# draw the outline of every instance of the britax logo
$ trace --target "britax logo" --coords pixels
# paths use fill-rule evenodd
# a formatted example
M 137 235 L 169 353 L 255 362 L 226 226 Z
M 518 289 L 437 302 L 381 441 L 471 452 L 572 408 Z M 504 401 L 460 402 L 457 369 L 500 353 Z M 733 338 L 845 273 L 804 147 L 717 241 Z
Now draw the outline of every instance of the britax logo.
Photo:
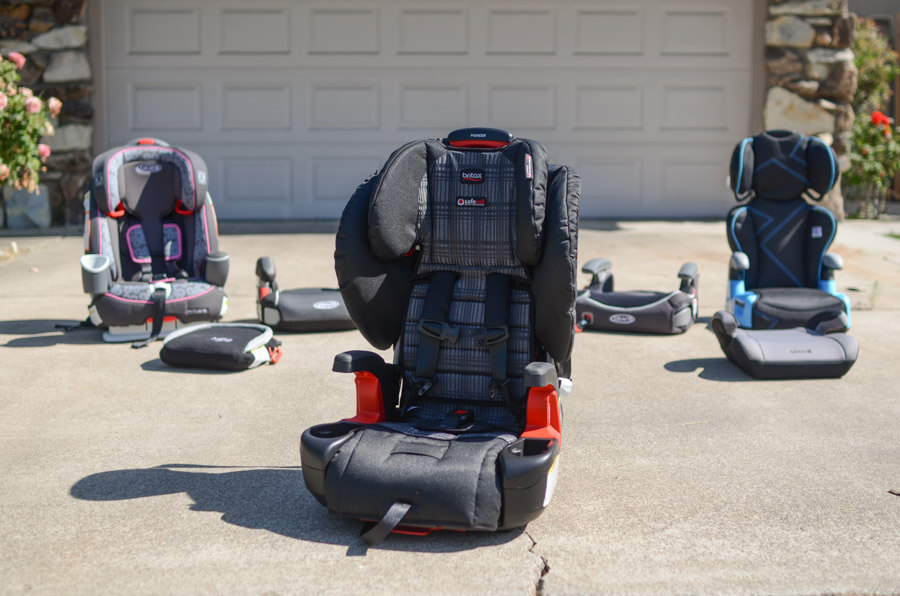
M 478 170 L 474 169 L 472 170 L 463 170 L 461 173 L 461 182 L 468 184 L 479 184 L 484 182 L 484 177 L 485 175 L 483 170 Z
M 457 200 L 457 206 L 465 206 L 484 207 L 486 204 L 486 198 L 466 197 L 459 197 Z

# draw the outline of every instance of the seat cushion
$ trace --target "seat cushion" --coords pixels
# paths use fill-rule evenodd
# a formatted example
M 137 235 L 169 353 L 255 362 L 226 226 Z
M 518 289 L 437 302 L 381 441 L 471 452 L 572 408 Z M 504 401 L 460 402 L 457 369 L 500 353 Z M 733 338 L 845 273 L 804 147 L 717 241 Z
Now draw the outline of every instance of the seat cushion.
M 122 326 L 142 324 L 153 316 L 154 310 L 152 298 L 154 291 L 153 284 L 142 282 L 122 282 L 113 284 L 106 294 L 98 296 L 92 303 L 105 326 Z M 217 320 L 224 314 L 225 294 L 223 288 L 198 280 L 181 280 L 170 283 L 171 291 L 166 300 L 165 315 L 175 317 L 182 322 L 209 321 Z
M 728 359 L 755 378 L 768 379 L 838 378 L 846 374 L 857 360 L 859 349 L 858 341 L 844 333 L 833 333 L 823 334 L 801 327 L 791 329 L 759 330 L 741 329 L 731 312 L 719 311 L 713 316 L 711 327 Z
M 412 426 L 395 425 L 372 425 L 357 431 L 352 438 L 342 445 L 329 464 L 325 478 L 326 501 L 330 510 L 335 513 L 374 520 L 381 519 L 394 502 L 404 502 L 413 505 L 402 522 L 411 525 L 439 526 L 450 529 L 496 530 L 500 519 L 502 499 L 497 460 L 501 451 L 516 438 L 508 434 L 482 434 L 454 435 L 446 433 L 421 431 Z
M 806 327 L 815 328 L 820 321 L 837 317 L 846 311 L 845 304 L 836 296 L 814 288 L 765 288 L 757 291 L 758 298 L 753 311 L 753 329 L 785 329 L 797 327 Z

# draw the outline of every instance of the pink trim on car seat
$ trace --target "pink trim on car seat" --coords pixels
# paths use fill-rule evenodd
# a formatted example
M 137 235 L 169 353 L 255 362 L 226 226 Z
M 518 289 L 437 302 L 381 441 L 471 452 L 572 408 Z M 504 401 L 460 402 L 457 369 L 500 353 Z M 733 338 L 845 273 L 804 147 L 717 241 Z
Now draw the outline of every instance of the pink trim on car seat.
M 136 263 L 151 263 L 151 257 L 149 256 L 139 258 L 135 256 L 132 246 L 131 235 L 136 228 L 142 229 L 140 224 L 135 224 L 127 229 L 125 235 L 131 260 Z M 167 223 L 162 228 L 175 228 L 178 239 L 178 253 L 170 256 L 166 256 L 164 260 L 168 261 L 179 260 L 182 256 L 182 250 L 183 242 L 182 233 L 180 227 L 175 224 Z
M 166 300 L 166 304 L 170 304 L 194 299 L 205 295 L 216 289 L 214 286 L 201 293 L 177 299 Z M 152 304 L 152 301 L 144 300 L 139 300 L 124 298 L 106 292 L 105 296 L 122 302 L 138 304 Z
M 111 176 L 110 167 L 115 158 L 121 154 L 133 151 L 141 152 L 150 151 L 156 151 L 162 153 L 169 152 L 177 154 L 182 157 L 189 170 L 190 180 L 190 184 L 193 194 L 190 210 L 196 209 L 197 199 L 197 191 L 194 176 L 192 162 L 184 153 L 173 147 L 163 147 L 144 145 L 137 145 L 124 148 L 114 154 L 106 161 L 106 180 L 110 180 Z M 110 190 L 107 182 L 106 190 L 107 198 L 107 205 L 111 202 Z M 116 208 L 111 205 L 110 208 Z

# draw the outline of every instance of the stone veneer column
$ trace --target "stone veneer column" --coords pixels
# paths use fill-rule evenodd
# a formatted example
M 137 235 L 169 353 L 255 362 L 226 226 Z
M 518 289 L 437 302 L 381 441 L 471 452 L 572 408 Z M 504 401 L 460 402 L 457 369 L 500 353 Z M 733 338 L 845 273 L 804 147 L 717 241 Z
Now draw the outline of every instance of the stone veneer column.
M 8 219 L 7 225 L 41 225 L 78 223 L 82 216 L 82 197 L 88 185 L 90 174 L 94 109 L 92 103 L 93 84 L 87 49 L 86 0 L 13 0 L 0 7 L 0 52 L 18 51 L 28 59 L 22 73 L 22 83 L 46 98 L 54 95 L 63 101 L 63 108 L 55 124 L 56 133 L 45 140 L 52 152 L 46 163 L 47 171 L 41 174 L 42 198 L 17 199 L 29 204 L 23 208 L 36 210 L 32 216 Z M 49 216 L 45 218 L 39 211 L 44 209 Z M 50 204 L 37 205 L 39 200 Z
M 857 72 L 852 51 L 848 48 L 853 38 L 855 17 L 848 13 L 848 0 L 767 0 L 767 18 L 765 29 L 768 87 L 764 112 L 765 129 L 791 129 L 807 135 L 819 136 L 834 148 L 842 172 L 849 167 L 849 133 L 854 116 L 850 103 L 857 86 Z M 843 217 L 843 199 L 838 186 L 823 202 L 839 219 Z

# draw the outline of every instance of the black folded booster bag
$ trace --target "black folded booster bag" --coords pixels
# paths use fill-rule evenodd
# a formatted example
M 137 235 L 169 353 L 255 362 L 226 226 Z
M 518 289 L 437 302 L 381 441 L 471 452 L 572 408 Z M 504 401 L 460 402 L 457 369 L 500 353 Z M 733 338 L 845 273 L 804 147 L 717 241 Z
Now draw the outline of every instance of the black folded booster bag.
M 247 370 L 266 363 L 275 364 L 281 357 L 281 342 L 274 339 L 272 329 L 264 325 L 236 323 L 210 323 L 186 327 L 170 333 L 164 341 L 160 354 L 160 359 L 171 366 L 193 368 L 233 371 Z

